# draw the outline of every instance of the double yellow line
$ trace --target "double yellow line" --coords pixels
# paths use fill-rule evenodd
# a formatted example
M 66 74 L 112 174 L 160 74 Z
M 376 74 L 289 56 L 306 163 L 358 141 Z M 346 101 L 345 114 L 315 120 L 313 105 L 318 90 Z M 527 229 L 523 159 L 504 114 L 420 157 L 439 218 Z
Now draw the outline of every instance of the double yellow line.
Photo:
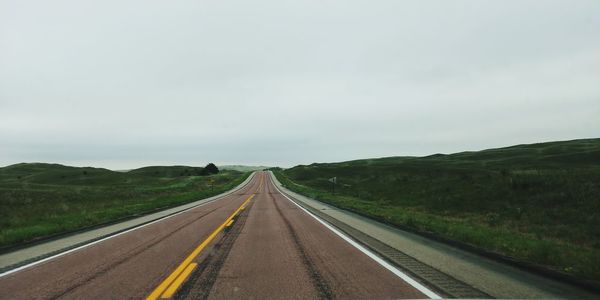
M 145 299 L 152 300 L 161 298 L 166 299 L 171 298 L 182 284 L 197 266 L 197 263 L 192 262 L 201 252 L 224 228 L 232 223 L 234 218 L 240 211 L 244 209 L 248 202 L 252 200 L 256 194 L 252 194 L 244 201 L 240 207 L 231 215 L 198 246 L 188 256 L 159 286 L 155 288 L 153 292 Z M 262 179 L 261 181 L 261 187 L 262 185 Z

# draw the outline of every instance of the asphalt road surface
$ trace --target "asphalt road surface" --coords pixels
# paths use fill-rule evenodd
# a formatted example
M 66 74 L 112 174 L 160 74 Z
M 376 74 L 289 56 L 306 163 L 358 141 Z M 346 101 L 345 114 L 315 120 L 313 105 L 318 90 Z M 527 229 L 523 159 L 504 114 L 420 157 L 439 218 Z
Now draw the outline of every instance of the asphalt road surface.
M 320 299 L 324 298 L 361 299 L 420 298 L 436 297 L 435 293 L 400 272 L 340 235 L 281 194 L 273 185 L 267 173 L 258 173 L 248 185 L 235 193 L 177 215 L 27 268 L 0 278 L 0 299 L 121 299 L 125 298 L 226 299 Z

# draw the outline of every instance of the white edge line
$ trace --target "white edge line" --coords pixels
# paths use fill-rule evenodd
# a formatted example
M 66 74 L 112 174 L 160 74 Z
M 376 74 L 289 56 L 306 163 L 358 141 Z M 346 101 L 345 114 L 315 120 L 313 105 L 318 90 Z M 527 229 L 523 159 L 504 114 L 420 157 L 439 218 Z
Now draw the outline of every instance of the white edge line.
M 65 251 L 30 263 L 16 268 L 12 269 L 0 274 L 0 278 L 20 271 L 34 266 L 39 264 L 59 257 L 82 249 L 102 242 L 107 240 L 139 229 L 170 218 L 189 211 L 190 210 L 197 208 L 221 199 L 234 193 L 245 187 L 251 180 L 254 176 L 254 172 L 249 178 L 250 179 L 245 185 L 234 191 L 225 195 L 219 196 L 215 198 L 172 214 L 157 219 L 141 225 L 135 226 L 132 228 L 126 230 L 100 239 Z
M 390 271 L 415 288 L 424 294 L 428 297 L 432 299 L 444 299 L 435 293 L 392 265 L 361 245 L 356 242 L 343 233 L 338 230 L 319 218 L 315 215 L 304 208 L 288 197 L 284 192 L 280 190 L 274 182 L 272 183 L 276 188 L 283 196 L 319 222 L 347 242 Z

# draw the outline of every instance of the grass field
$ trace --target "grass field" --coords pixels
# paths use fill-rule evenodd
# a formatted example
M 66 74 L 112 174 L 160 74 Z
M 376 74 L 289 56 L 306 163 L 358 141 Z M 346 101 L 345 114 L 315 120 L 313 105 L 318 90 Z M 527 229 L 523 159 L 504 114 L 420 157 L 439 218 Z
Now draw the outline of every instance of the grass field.
M 81 168 L 52 164 L 19 164 L 0 168 L 0 247 L 9 246 L 55 234 L 74 230 L 152 211 L 212 196 L 231 189 L 243 181 L 250 174 L 233 171 L 223 171 L 216 175 L 197 176 L 204 168 L 179 166 L 167 167 L 149 167 L 123 172 L 118 172 L 97 168 Z
M 474 152 L 466 152 L 448 155 L 439 154 L 426 157 L 394 157 L 302 166 L 275 172 L 281 182 L 291 189 L 321 201 L 364 214 L 381 221 L 432 233 L 522 260 L 539 264 L 583 279 L 600 281 L 600 139 L 581 140 L 524 145 Z M 336 195 L 331 195 L 331 183 L 326 180 L 335 176 L 338 180 Z

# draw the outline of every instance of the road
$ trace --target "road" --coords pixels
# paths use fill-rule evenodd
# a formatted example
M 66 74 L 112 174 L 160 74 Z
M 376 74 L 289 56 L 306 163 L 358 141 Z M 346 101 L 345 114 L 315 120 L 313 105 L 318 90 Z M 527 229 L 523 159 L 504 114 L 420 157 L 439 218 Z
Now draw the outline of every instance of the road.
M 173 216 L 69 253 L 0 277 L 0 299 L 107 299 L 137 298 L 222 299 L 239 298 L 270 299 L 321 299 L 326 298 L 361 299 L 424 298 L 437 296 L 432 290 L 408 278 L 404 274 L 333 230 L 287 198 L 276 189 L 267 173 L 256 174 L 248 185 L 233 194 Z

